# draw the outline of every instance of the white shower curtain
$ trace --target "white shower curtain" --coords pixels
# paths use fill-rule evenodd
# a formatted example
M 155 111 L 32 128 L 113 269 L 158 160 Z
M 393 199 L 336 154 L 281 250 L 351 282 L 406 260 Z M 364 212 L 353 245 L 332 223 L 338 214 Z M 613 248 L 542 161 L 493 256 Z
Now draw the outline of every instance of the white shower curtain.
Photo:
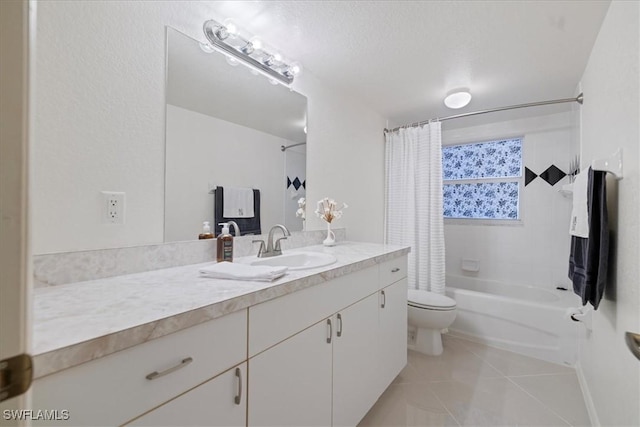
M 385 208 L 385 241 L 389 244 L 410 246 L 408 280 L 410 289 L 421 289 L 443 294 L 445 289 L 445 247 L 444 243 L 441 128 L 440 122 L 434 122 L 421 127 L 401 128 L 398 132 L 386 133 L 385 184 L 386 203 Z

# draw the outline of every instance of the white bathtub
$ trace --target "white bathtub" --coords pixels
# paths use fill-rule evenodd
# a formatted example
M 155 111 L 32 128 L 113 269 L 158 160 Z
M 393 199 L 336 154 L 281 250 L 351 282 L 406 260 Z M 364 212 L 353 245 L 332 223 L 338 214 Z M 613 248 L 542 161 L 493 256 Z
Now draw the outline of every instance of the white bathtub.
M 460 337 L 552 362 L 573 366 L 577 359 L 577 338 L 578 330 L 582 325 L 565 318 L 565 312 L 568 307 L 581 305 L 580 300 L 572 291 L 549 290 L 536 287 L 513 285 L 458 276 L 447 276 L 446 294 L 457 301 L 457 316 L 449 331 L 451 335 Z

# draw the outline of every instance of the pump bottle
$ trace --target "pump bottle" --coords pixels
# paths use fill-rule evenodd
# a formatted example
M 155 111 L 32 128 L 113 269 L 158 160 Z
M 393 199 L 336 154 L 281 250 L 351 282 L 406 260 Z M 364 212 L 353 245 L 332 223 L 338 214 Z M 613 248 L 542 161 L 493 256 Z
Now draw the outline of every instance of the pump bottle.
M 229 262 L 233 262 L 233 237 L 229 231 L 229 223 L 219 223 L 222 227 L 222 232 L 217 238 L 217 262 L 221 262 L 225 261 Z
M 204 221 L 203 224 L 203 228 L 202 233 L 197 237 L 200 239 L 213 239 L 214 237 L 213 233 L 211 231 L 210 225 L 209 221 Z

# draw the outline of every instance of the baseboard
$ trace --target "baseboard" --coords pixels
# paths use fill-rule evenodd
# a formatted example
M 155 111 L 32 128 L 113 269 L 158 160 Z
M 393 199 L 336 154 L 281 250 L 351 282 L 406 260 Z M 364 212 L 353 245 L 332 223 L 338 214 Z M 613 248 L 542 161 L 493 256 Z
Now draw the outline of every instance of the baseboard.
M 575 366 L 577 376 L 582 393 L 590 420 L 593 427 L 601 427 L 601 426 L 595 407 L 588 385 L 581 366 L 580 361 L 578 361 Z

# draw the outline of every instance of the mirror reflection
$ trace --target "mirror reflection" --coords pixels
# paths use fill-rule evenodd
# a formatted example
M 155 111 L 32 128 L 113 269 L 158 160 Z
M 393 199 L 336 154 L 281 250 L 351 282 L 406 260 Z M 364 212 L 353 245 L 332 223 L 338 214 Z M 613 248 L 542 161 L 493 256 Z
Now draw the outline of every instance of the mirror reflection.
M 268 231 L 269 227 L 277 223 L 285 224 L 291 231 L 303 230 L 303 219 L 296 216 L 298 200 L 306 195 L 306 97 L 278 84 L 274 85 L 264 76 L 255 74 L 249 69 L 223 54 L 171 28 L 167 28 L 166 146 L 165 191 L 165 242 L 196 239 L 201 231 L 203 221 L 209 221 L 216 232 L 221 231 L 216 221 L 232 219 L 240 225 L 242 234 Z

